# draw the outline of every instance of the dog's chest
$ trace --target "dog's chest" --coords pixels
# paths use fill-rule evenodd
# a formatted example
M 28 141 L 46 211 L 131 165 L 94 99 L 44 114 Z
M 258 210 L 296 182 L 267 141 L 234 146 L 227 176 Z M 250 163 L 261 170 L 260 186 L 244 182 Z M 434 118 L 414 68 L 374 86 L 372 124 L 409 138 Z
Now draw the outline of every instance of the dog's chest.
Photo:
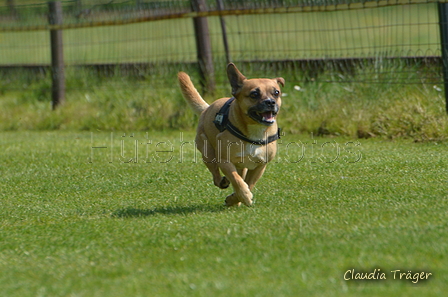
M 267 153 L 266 146 L 256 145 L 244 145 L 239 152 L 236 153 L 235 156 L 237 159 L 234 163 L 237 167 L 248 168 L 249 170 L 253 169 L 257 167 L 261 164 L 269 161 Z

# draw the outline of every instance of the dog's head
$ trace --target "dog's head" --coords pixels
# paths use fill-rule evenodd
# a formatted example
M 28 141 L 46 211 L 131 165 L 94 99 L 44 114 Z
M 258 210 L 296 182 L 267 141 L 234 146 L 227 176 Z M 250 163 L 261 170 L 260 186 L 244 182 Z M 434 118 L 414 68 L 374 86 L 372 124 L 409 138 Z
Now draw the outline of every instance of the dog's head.
M 280 85 L 284 87 L 285 81 L 282 77 L 271 79 L 247 79 L 236 67 L 232 62 L 227 67 L 227 73 L 232 89 L 232 94 L 238 102 L 240 106 L 250 119 L 258 123 L 268 126 L 270 126 L 274 124 L 281 105 L 281 94 Z

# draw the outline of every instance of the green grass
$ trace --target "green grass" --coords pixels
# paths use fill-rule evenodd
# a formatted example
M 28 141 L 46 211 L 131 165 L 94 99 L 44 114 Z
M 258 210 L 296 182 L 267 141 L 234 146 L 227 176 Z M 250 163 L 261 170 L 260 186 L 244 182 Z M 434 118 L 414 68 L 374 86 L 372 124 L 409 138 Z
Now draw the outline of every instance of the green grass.
M 126 130 L 112 133 L 66 132 L 1 132 L 0 190 L 0 285 L 5 296 L 300 296 L 441 296 L 448 288 L 446 222 L 447 144 L 435 142 L 415 143 L 408 140 L 387 141 L 375 139 L 320 138 L 288 133 L 279 145 L 279 158 L 271 164 L 255 190 L 255 207 L 225 208 L 222 204 L 230 190 L 220 190 L 212 185 L 210 175 L 203 164 L 194 161 L 192 144 L 181 145 L 182 141 L 192 142 L 195 136 L 190 132 L 135 132 Z M 343 276 L 348 269 L 369 272 L 376 268 L 387 273 L 387 281 L 344 281 Z M 390 270 L 431 272 L 433 276 L 427 281 L 413 284 L 409 281 L 393 280 Z M 122 163 L 135 157 L 135 139 L 138 144 L 138 163 Z M 305 147 L 303 159 L 297 163 L 302 154 L 301 142 Z M 180 147 L 186 154 L 180 163 Z M 121 140 L 125 151 L 121 157 Z
M 448 134 L 448 120 L 446 116 L 444 96 L 440 85 L 425 83 L 406 84 L 406 82 L 418 82 L 423 76 L 434 75 L 433 80 L 440 80 L 436 67 L 426 69 L 399 65 L 389 72 L 387 67 L 378 72 L 370 66 L 363 70 L 357 68 L 354 76 L 334 71 L 318 74 L 316 80 L 297 66 L 274 67 L 266 64 L 237 64 L 247 77 L 285 77 L 286 85 L 283 89 L 283 102 L 279 122 L 285 132 L 296 134 L 300 133 L 322 135 L 344 136 L 354 138 L 408 138 L 418 141 L 444 141 Z M 102 131 L 195 130 L 197 118 L 186 104 L 177 85 L 177 72 L 183 70 L 192 75 L 194 83 L 200 86 L 195 66 L 167 64 L 144 70 L 138 75 L 122 75 L 118 69 L 111 74 L 106 75 L 82 68 L 68 68 L 66 104 L 55 111 L 51 111 L 51 75 L 35 75 L 22 71 L 6 74 L 0 77 L 0 130 L 57 130 L 80 131 Z M 217 87 L 216 94 L 205 97 L 209 103 L 217 98 L 230 96 L 230 89 L 224 70 L 226 65 L 219 62 L 216 66 Z M 358 80 L 358 76 L 376 80 L 383 83 L 370 83 L 346 82 L 353 79 Z

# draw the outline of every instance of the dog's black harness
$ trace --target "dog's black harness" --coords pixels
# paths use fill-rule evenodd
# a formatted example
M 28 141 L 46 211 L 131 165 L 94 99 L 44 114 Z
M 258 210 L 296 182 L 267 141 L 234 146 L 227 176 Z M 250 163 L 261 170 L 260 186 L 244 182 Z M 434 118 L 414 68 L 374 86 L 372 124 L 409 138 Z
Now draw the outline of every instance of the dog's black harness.
M 279 127 L 277 134 L 271 135 L 265 140 L 252 140 L 248 138 L 236 127 L 232 124 L 228 118 L 229 111 L 231 103 L 236 99 L 232 97 L 221 107 L 220 111 L 216 114 L 215 119 L 213 122 L 218 130 L 221 132 L 227 130 L 233 135 L 246 142 L 251 143 L 255 145 L 265 145 L 274 141 L 280 139 L 280 135 L 281 131 Z

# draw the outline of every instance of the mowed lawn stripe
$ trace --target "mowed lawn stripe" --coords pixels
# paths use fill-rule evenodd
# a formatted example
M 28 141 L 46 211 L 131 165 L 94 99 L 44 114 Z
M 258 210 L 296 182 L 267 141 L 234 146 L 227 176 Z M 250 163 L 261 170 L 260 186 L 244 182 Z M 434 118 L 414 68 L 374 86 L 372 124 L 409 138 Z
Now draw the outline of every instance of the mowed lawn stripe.
M 293 163 L 296 151 L 284 152 L 280 159 L 270 165 L 254 191 L 256 199 L 254 207 L 226 208 L 222 203 L 230 190 L 220 190 L 213 186 L 208 172 L 200 160 L 193 162 L 193 146 L 184 146 L 187 158 L 179 162 L 179 132 L 150 133 L 154 141 L 173 143 L 173 161 L 161 163 L 167 155 L 161 155 L 157 162 L 153 155 L 152 162 L 126 163 L 121 158 L 119 145 L 113 162 L 98 149 L 93 150 L 95 160 L 90 164 L 92 141 L 89 132 L 1 132 L 0 148 L 3 153 L 0 163 L 1 177 L 0 284 L 6 296 L 130 296 L 207 296 L 297 296 L 376 296 L 393 294 L 399 296 L 440 296 L 447 288 L 446 194 L 447 174 L 446 143 L 413 143 L 409 141 L 359 140 L 353 149 L 363 156 L 357 163 L 350 163 L 343 156 L 343 149 L 350 140 L 341 138 L 319 138 L 299 135 L 283 137 L 281 147 L 290 142 L 317 143 L 313 156 L 308 149 L 300 162 Z M 372 272 L 376 269 L 386 274 L 387 280 L 345 280 L 346 272 L 353 269 L 357 272 Z M 414 285 L 411 280 L 393 278 L 393 270 L 433 273 L 428 280 L 420 280 Z M 341 157 L 330 164 L 331 151 L 320 149 L 327 141 L 341 147 Z M 124 155 L 133 156 L 130 134 L 126 134 Z M 94 140 L 98 146 L 109 137 L 109 133 L 99 133 Z M 184 141 L 192 141 L 195 133 L 185 132 Z

